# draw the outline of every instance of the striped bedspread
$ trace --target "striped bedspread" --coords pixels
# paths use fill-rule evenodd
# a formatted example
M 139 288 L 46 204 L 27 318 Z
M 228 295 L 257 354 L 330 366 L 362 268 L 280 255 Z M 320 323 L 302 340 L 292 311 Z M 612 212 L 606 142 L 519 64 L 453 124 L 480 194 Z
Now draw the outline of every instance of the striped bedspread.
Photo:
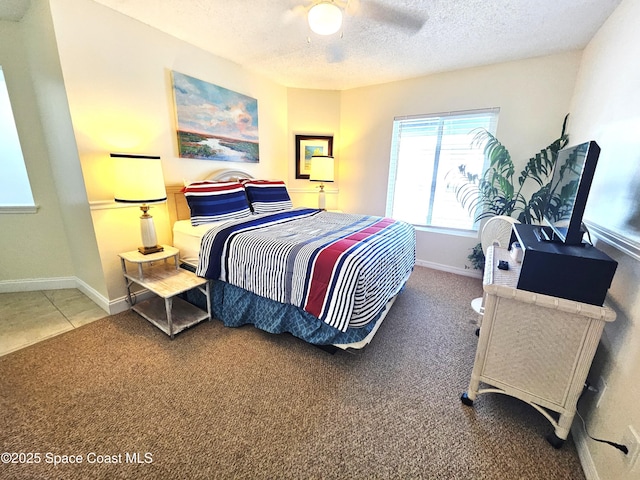
M 376 317 L 390 298 L 397 294 L 410 274 L 415 263 L 415 232 L 411 225 L 387 218 L 337 213 L 300 208 L 271 214 L 257 215 L 251 218 L 235 220 L 213 228 L 202 237 L 197 275 L 212 279 L 219 279 L 264 297 L 280 302 L 297 306 L 344 333 L 347 328 L 363 326 Z

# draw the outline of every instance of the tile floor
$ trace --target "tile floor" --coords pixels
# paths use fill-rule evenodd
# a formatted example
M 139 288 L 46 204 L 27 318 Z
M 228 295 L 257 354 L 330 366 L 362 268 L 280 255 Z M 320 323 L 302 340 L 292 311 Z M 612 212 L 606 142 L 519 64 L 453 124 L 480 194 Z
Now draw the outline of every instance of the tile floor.
M 63 289 L 57 290 L 8 293 L 0 293 L 0 356 L 17 350 L 107 316 L 108 314 L 77 289 Z

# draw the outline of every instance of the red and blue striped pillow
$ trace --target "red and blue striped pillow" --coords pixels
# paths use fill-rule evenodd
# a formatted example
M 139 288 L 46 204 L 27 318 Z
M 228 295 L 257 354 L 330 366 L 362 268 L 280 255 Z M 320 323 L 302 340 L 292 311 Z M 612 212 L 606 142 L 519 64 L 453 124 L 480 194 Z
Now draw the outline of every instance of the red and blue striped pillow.
M 251 215 L 251 211 L 243 185 L 237 182 L 213 182 L 203 181 L 193 183 L 185 187 L 183 191 L 188 203 L 191 213 L 191 223 L 194 226 L 217 221 L 221 221 L 245 217 Z
M 284 182 L 280 181 L 256 180 L 244 181 L 244 187 L 253 212 L 257 214 L 275 212 L 292 208 L 292 203 Z

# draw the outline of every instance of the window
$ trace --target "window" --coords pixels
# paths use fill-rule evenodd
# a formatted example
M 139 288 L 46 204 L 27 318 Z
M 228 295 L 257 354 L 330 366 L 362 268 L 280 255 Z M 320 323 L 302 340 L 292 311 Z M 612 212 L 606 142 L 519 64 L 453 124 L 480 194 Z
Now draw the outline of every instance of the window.
M 472 146 L 472 140 L 478 128 L 483 128 L 495 135 L 499 108 L 491 109 L 394 118 L 387 200 L 386 215 L 415 225 L 466 230 L 477 230 L 472 217 L 456 200 L 454 187 L 445 179 L 448 173 L 456 171 L 461 164 L 466 165 L 466 171 L 480 175 L 486 167 L 482 149 Z
M 31 212 L 35 211 L 35 205 L 26 169 L 19 139 L 2 68 L 0 65 L 0 159 L 2 159 L 2 175 L 0 175 L 0 207 L 1 211 Z

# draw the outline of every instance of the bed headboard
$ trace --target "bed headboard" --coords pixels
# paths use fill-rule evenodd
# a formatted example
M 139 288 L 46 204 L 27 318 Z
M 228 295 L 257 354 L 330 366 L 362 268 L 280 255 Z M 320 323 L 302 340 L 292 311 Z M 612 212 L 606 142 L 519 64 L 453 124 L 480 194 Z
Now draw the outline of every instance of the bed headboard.
M 172 226 L 178 220 L 185 220 L 190 218 L 190 211 L 182 190 L 184 186 L 182 183 L 178 185 L 166 185 L 167 201 L 167 206 L 169 213 L 170 225 Z M 254 177 L 248 173 L 240 170 L 224 169 L 213 172 L 203 180 L 212 181 L 236 181 L 244 179 L 253 179 Z

